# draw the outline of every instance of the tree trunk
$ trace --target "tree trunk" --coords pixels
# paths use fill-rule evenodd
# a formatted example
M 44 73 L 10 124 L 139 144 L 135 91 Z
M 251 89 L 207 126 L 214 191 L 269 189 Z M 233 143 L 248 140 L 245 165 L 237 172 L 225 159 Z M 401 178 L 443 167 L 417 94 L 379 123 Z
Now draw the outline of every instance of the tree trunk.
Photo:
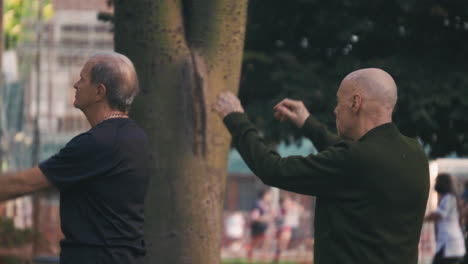
M 141 93 L 134 105 L 131 114 L 146 131 L 150 138 L 153 155 L 153 169 L 146 206 L 146 236 L 148 250 L 147 263 L 196 264 L 214 264 L 220 262 L 220 248 L 222 240 L 222 218 L 228 150 L 230 145 L 230 138 L 220 119 L 211 110 L 211 105 L 221 91 L 238 91 L 246 22 L 247 0 L 137 0 L 131 1 L 115 0 L 115 50 L 127 55 L 135 64 L 140 80 Z

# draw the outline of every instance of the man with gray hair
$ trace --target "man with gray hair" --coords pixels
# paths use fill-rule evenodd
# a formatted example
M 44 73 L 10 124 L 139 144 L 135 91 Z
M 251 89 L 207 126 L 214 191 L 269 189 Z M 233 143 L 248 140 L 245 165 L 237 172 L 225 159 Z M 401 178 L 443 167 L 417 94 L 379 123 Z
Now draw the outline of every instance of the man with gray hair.
M 113 52 L 95 54 L 87 61 L 80 74 L 80 79 L 74 84 L 75 92 L 74 106 L 83 112 L 91 126 L 90 130 L 75 137 L 58 153 L 36 167 L 16 173 L 6 173 L 0 177 L 0 201 L 6 200 L 52 186 L 56 187 L 60 192 L 60 209 L 62 230 L 65 236 L 61 243 L 60 264 L 104 263 L 121 264 L 143 263 L 145 252 L 145 244 L 143 235 L 144 213 L 144 201 L 148 183 L 149 169 L 149 154 L 147 137 L 143 130 L 132 120 L 128 116 L 128 112 L 134 98 L 139 91 L 137 74 L 131 61 L 123 55 Z
M 429 191 L 429 178 L 428 161 L 419 143 L 415 140 L 402 135 L 392 121 L 392 113 L 397 100 L 397 88 L 392 77 L 382 70 L 373 68 L 354 71 L 344 78 L 337 92 L 337 104 L 335 109 L 337 136 L 330 132 L 312 116 L 300 101 L 285 99 L 274 107 L 274 116 L 281 121 L 292 121 L 308 137 L 312 140 L 319 153 L 305 157 L 295 156 L 283 158 L 264 144 L 256 129 L 248 119 L 238 99 L 231 93 L 222 93 L 212 107 L 223 119 L 225 124 L 233 137 L 233 142 L 243 158 L 255 174 L 266 184 L 290 191 L 317 197 L 315 215 L 315 264 L 335 264 L 339 263 L 356 264 L 370 263 L 375 264 L 416 264 L 418 260 L 418 244 Z

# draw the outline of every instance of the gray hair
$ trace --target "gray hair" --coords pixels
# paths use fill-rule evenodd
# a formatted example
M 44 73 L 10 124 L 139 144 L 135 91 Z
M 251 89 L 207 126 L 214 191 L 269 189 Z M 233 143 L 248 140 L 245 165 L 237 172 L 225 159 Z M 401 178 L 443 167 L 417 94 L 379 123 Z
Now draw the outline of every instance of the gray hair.
M 102 83 L 106 88 L 106 94 L 109 105 L 112 109 L 116 109 L 122 112 L 128 112 L 135 97 L 139 92 L 139 84 L 137 75 L 133 63 L 124 55 L 114 52 L 101 52 L 92 56 L 89 60 L 94 62 L 91 70 L 90 77 L 92 83 Z

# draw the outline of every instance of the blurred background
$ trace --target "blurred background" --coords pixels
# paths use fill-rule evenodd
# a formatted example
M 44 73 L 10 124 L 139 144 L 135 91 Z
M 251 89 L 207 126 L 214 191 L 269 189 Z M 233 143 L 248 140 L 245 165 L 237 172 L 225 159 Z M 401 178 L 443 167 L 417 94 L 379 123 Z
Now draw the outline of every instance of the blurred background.
M 439 172 L 449 172 L 456 178 L 459 194 L 463 192 L 464 181 L 468 179 L 468 161 L 464 159 L 468 151 L 468 2 L 460 0 L 401 0 L 397 1 L 307 0 L 252 0 L 249 5 L 249 13 L 239 96 L 250 117 L 259 127 L 268 143 L 277 149 L 282 156 L 316 153 L 315 147 L 290 125 L 274 121 L 270 109 L 284 97 L 303 100 L 311 112 L 334 129 L 335 94 L 342 78 L 356 68 L 379 67 L 389 72 L 395 79 L 399 89 L 399 102 L 393 118 L 403 133 L 419 139 L 431 161 L 431 179 Z M 86 59 L 95 52 L 113 49 L 112 0 L 3 0 L 2 34 L 0 104 L 0 163 L 2 171 L 14 171 L 28 168 L 51 156 L 75 135 L 90 128 L 83 114 L 73 107 L 73 86 Z M 312 263 L 314 236 L 313 224 L 314 198 L 267 188 L 256 178 L 233 149 L 229 154 L 224 219 L 224 237 L 221 255 L 225 263 L 243 263 L 249 258 L 260 263 Z M 54 263 L 60 250 L 59 196 L 55 190 L 48 190 L 35 195 L 0 203 L 0 263 Z M 435 251 L 433 224 L 425 224 L 420 242 L 420 263 L 429 263 Z M 268 218 L 261 237 L 252 235 L 252 225 L 258 218 L 259 204 L 266 207 Z M 431 193 L 428 210 L 433 210 L 437 204 L 436 194 Z M 266 192 L 268 197 L 260 203 Z

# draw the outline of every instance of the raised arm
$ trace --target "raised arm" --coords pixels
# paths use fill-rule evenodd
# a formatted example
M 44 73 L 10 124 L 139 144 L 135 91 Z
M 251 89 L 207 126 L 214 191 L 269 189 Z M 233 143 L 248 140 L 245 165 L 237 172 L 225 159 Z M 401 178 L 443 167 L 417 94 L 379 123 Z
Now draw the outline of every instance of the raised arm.
M 302 131 L 303 135 L 310 139 L 313 143 L 316 148 L 319 152 L 342 141 L 343 141 L 338 135 L 330 131 L 327 127 L 312 116 L 309 116 L 305 122 L 303 128 L 302 126 Z
M 347 168 L 348 160 L 351 155 L 347 145 L 345 144 L 338 145 L 321 152 L 317 155 L 309 155 L 308 157 L 292 156 L 285 158 L 280 157 L 277 152 L 267 147 L 264 143 L 262 138 L 244 113 L 238 99 L 231 93 L 224 93 L 219 96 L 213 108 L 223 119 L 228 129 L 231 133 L 233 137 L 233 142 L 239 152 L 249 167 L 265 184 L 281 188 L 286 190 L 309 195 L 341 196 L 346 194 L 348 181 L 346 175 L 349 168 Z
M 6 173 L 0 176 L 0 201 L 3 201 L 11 199 L 43 189 L 52 186 L 50 182 L 38 167 L 33 167 L 33 168 L 19 172 L 11 173 Z
M 314 144 L 318 151 L 322 151 L 328 147 L 334 145 L 342 140 L 335 134 L 329 131 L 328 128 L 321 123 L 312 116 L 310 114 L 306 108 L 302 101 L 292 100 L 286 98 L 276 105 L 274 108 L 275 113 L 274 114 L 275 118 L 281 121 L 289 121 L 296 125 L 298 128 L 302 129 L 303 135 L 310 139 Z
M 244 160 L 249 167 L 265 184 L 298 193 L 310 195 L 335 196 L 341 196 L 345 195 L 349 186 L 347 175 L 349 157 L 352 156 L 347 144 L 339 144 L 315 155 L 310 155 L 306 157 L 298 156 L 291 156 L 283 158 L 274 150 L 265 145 L 263 139 L 244 113 L 232 113 L 224 118 L 225 124 L 232 135 L 234 144 Z

